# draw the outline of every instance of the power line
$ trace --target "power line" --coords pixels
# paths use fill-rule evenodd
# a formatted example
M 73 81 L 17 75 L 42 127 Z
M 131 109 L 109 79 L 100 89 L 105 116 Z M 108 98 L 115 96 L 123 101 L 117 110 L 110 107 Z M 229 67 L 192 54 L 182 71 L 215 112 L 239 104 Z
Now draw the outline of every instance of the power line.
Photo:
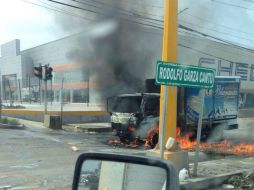
M 235 62 L 233 61 L 228 60 L 225 58 L 223 58 L 213 54 L 208 53 L 204 51 L 197 49 L 192 48 L 194 47 L 190 47 L 186 45 L 180 44 L 187 47 L 185 48 L 189 47 L 188 48 L 204 54 L 212 56 L 216 58 L 221 59 L 226 61 Z M 191 40 L 187 40 L 187 39 L 180 38 L 181 40 L 179 41 L 185 41 L 187 43 L 191 44 L 192 42 Z M 220 51 L 224 48 L 221 49 L 216 47 L 209 47 L 209 49 L 213 49 L 215 51 Z M 229 46 L 231 45 L 225 44 L 220 43 L 221 44 L 225 46 Z M 193 34 L 190 32 L 183 31 L 186 32 L 188 34 Z M 230 53 L 228 54 L 235 55 L 234 53 Z M 220 42 L 213 42 L 215 43 L 219 43 Z M 243 49 L 242 51 L 244 51 Z
M 190 8 L 187 7 L 178 12 L 178 16 L 179 15 L 183 13 Z
M 227 35 L 231 36 L 236 38 L 243 39 L 250 41 L 254 41 L 253 40 L 246 38 L 236 36 L 229 33 L 227 33 L 216 30 L 208 28 L 206 29 L 213 31 Z M 144 17 L 140 15 L 140 18 L 137 19 L 143 19 L 152 20 L 160 22 L 163 22 L 163 20 L 154 19 L 149 17 Z M 103 8 L 96 6 L 82 2 L 83 1 L 73 0 L 72 1 L 80 3 L 87 5 L 89 5 L 96 8 L 101 9 Z M 131 12 L 130 13 L 133 15 L 127 14 L 124 15 L 128 16 L 135 16 L 132 14 L 136 14 Z M 196 25 L 198 27 L 203 28 L 203 27 L 196 24 L 190 23 L 188 24 Z M 178 12 L 181 13 L 188 9 L 188 8 L 183 9 L 185 10 Z M 156 24 L 158 23 L 151 22 L 149 21 L 150 24 Z M 130 11 L 128 11 L 124 9 L 120 9 L 126 12 L 128 12 Z M 185 22 L 187 23 L 189 22 L 183 21 L 181 22 Z M 191 14 L 185 13 L 189 15 Z M 103 4 L 105 4 L 104 2 Z M 56 8 L 55 6 L 54 8 Z
M 226 61 L 226 62 L 235 63 L 235 62 L 228 59 L 223 58 L 215 55 L 213 54 L 207 53 L 207 52 L 192 48 L 192 47 L 185 45 L 184 45 L 180 43 L 177 44 L 181 47 L 182 47 L 193 50 L 200 53 L 213 57 Z
M 86 4 L 85 2 L 89 1 L 87 2 L 92 3 L 96 3 L 104 6 L 108 6 L 112 8 L 117 8 L 125 12 L 131 13 L 137 15 L 135 14 L 141 15 L 143 13 L 147 15 L 154 16 L 159 18 L 163 18 L 163 16 L 155 14 L 153 14 L 145 12 L 140 12 L 140 10 L 134 9 L 134 12 L 129 10 L 127 10 L 119 6 L 112 5 L 111 3 L 107 3 L 96 0 L 71 0 L 73 1 L 78 2 L 82 4 Z M 158 6 L 150 5 L 146 3 L 147 8 L 148 6 L 151 7 L 155 7 L 159 8 L 164 9 L 164 7 Z M 184 8 L 183 10 L 179 11 L 178 15 L 179 14 L 180 14 L 186 10 L 190 8 Z M 90 4 L 89 6 L 95 6 Z M 144 6 L 141 7 L 144 8 Z
M 223 2 L 218 0 L 214 0 L 211 2 L 217 3 L 224 4 L 224 5 L 233 7 L 240 8 L 246 10 L 254 11 L 254 9 L 252 9 L 242 6 L 238 5 L 225 2 Z
M 61 9 L 57 7 L 50 4 L 44 2 L 40 0 L 36 0 L 40 2 L 41 2 L 41 3 L 46 5 L 50 7 L 52 7 L 61 11 L 63 11 L 63 13 L 68 13 L 74 16 L 81 17 L 79 18 L 86 19 L 86 20 L 88 19 L 82 16 L 77 14 L 73 14 L 73 13 L 68 11 L 64 9 Z M 90 19 L 89 20 L 94 21 L 96 20 L 92 19 L 88 18 Z
M 79 18 L 87 20 L 95 21 L 95 19 L 87 18 L 88 17 L 83 17 L 79 15 L 72 14 L 71 12 L 67 12 L 66 10 L 57 8 L 51 8 L 55 6 L 53 6 L 45 3 L 45 2 L 43 3 L 49 6 L 45 6 L 38 4 L 28 1 L 24 0 L 20 0 L 26 3 L 32 4 L 43 8 L 51 10 L 65 14 Z M 150 22 L 150 24 L 134 21 L 126 19 L 126 20 L 130 21 L 134 23 L 143 25 L 148 26 L 155 28 L 162 29 L 162 27 L 154 25 L 155 24 L 156 24 L 158 23 Z M 105 15 L 102 13 L 94 12 L 97 14 L 101 14 Z M 77 6 L 72 6 L 72 8 L 74 8 Z M 42 3 L 44 2 L 39 1 Z M 81 8 L 82 10 L 84 9 L 82 8 Z M 47 0 L 49 1 L 51 0 Z
M 98 14 L 98 12 L 88 9 L 73 5 L 61 2 L 53 0 L 46 0 L 57 4 L 58 4 L 66 6 L 77 9 L 89 12 L 93 13 Z
M 76 0 L 71 0 L 74 2 L 80 3 L 85 5 L 88 6 L 101 9 L 102 8 L 95 5 L 85 2 Z
M 241 0 L 244 1 L 253 3 L 254 1 L 252 0 Z
M 254 41 L 253 39 L 246 38 L 235 35 L 230 34 L 232 33 L 223 32 L 216 30 L 212 28 L 209 28 L 205 27 L 192 23 L 179 19 L 179 21 L 184 22 L 191 25 L 196 26 L 200 28 L 202 28 L 212 31 L 226 35 L 236 38 L 241 39 L 243 39 L 247 41 Z
M 215 37 L 211 35 L 198 31 L 186 26 L 179 24 L 179 26 L 178 27 L 185 30 L 190 31 L 194 33 L 196 33 L 204 37 L 208 37 L 224 43 L 232 45 L 232 46 L 247 50 L 247 51 L 254 52 L 254 50 L 238 45 L 235 44 L 226 40 L 221 39 L 217 37 Z M 87 9 L 80 7 L 68 4 L 53 0 L 47 0 L 58 4 L 59 4 L 67 6 L 78 9 L 91 12 L 97 14 L 101 14 L 105 16 L 109 16 L 107 14 L 103 13 L 102 13 L 88 9 Z M 156 23 L 152 23 L 148 24 L 146 23 L 137 21 L 128 19 L 126 18 L 122 18 L 130 22 L 132 22 L 134 23 L 159 29 L 163 29 L 164 28 L 160 25 L 152 25 Z
M 63 9 L 58 8 L 54 7 L 56 8 L 52 8 L 53 6 L 52 7 L 48 6 L 50 5 L 46 6 L 39 4 L 35 3 L 25 0 L 20 0 L 26 3 L 31 4 L 36 6 L 41 7 L 45 9 L 46 9 L 57 12 L 61 13 L 66 15 L 67 13 L 67 15 L 79 18 L 86 20 L 94 21 L 94 19 L 89 18 L 85 17 L 75 14 L 74 14 Z
M 190 16 L 194 18 L 196 18 L 200 20 L 202 20 L 209 23 L 214 24 L 214 25 L 223 27 L 228 29 L 242 33 L 244 33 L 250 35 L 254 35 L 254 33 L 251 33 L 239 30 L 235 28 L 231 27 L 221 24 L 213 22 L 203 18 L 199 17 L 195 15 L 190 14 L 186 12 L 182 13 Z
M 218 41 L 220 41 L 224 43 L 228 44 L 234 47 L 237 47 L 241 49 L 244 49 L 253 53 L 254 53 L 254 50 L 249 48 L 248 48 L 238 45 L 235 44 L 226 40 L 220 39 L 222 38 L 215 37 L 211 35 L 195 30 L 186 26 L 184 26 L 180 24 L 179 23 L 178 27 L 185 30 L 195 33 L 196 33 L 204 37 L 208 37 L 214 39 Z
M 177 44 L 181 47 L 187 48 L 185 49 L 190 49 L 194 51 L 198 52 L 202 54 L 207 55 L 211 57 L 213 57 L 227 62 L 235 64 L 239 63 L 240 62 L 231 61 L 233 60 L 226 59 L 222 57 L 220 57 L 216 55 L 208 53 L 207 52 L 192 48 L 192 47 L 185 45 L 184 45 L 180 43 Z M 248 68 L 253 68 L 251 67 L 245 67 Z
M 95 14 L 99 14 L 105 16 L 110 16 L 110 15 L 105 13 L 99 12 L 92 10 L 77 6 L 65 3 L 59 2 L 60 1 L 50 0 L 46 0 L 57 4 L 59 4 L 65 6 L 72 7 L 70 8 L 75 8 L 81 10 L 93 13 Z M 138 24 L 141 24 L 146 26 L 158 28 L 162 29 L 162 27 L 160 26 L 152 25 L 157 23 L 154 23 L 150 22 L 150 24 L 137 21 L 128 19 L 126 18 L 121 18 L 131 22 Z
M 147 2 L 145 6 L 147 7 L 151 7 L 159 9 L 165 8 L 162 6 L 158 6 L 151 4 L 147 4 Z M 119 3 L 123 4 L 128 5 L 132 4 L 130 2 L 130 1 L 131 0 L 123 0 Z M 99 3 L 105 3 L 97 0 L 96 2 L 96 0 L 94 1 L 95 0 L 89 0 L 92 1 Z M 128 1 L 129 2 L 124 2 L 124 1 Z M 137 1 L 135 0 L 135 4 Z M 87 0 L 82 0 L 85 1 Z M 138 2 L 140 2 L 139 0 Z
M 142 17 L 142 19 L 144 19 L 156 21 L 161 22 L 162 20 L 149 17 L 144 17 L 146 16 L 142 15 L 142 12 L 136 12 L 130 11 L 120 7 L 115 7 L 109 4 L 105 3 L 103 3 L 104 7 L 99 7 L 95 5 L 90 4 L 82 1 L 76 0 L 71 0 L 78 3 L 83 4 L 87 6 L 91 6 L 98 9 L 105 10 L 104 8 L 105 6 L 107 7 L 114 8 L 114 11 L 117 12 L 124 14 L 128 16 L 135 16 Z M 150 14 L 146 14 L 149 15 L 158 17 L 158 15 L 156 15 L 149 13 Z
M 213 57 L 219 59 L 232 63 L 236 63 L 237 62 L 227 59 L 226 59 L 222 57 L 220 57 L 216 55 L 208 53 L 207 52 L 192 48 L 192 47 L 179 43 L 178 45 L 181 47 L 187 48 L 200 53 Z M 23 0 L 21 0 L 21 1 L 32 4 L 38 6 L 48 9 L 63 13 L 67 14 L 68 13 L 70 12 L 64 12 L 58 11 L 61 10 L 66 11 L 63 9 L 55 10 L 57 9 L 52 9 L 52 8 L 37 4 L 33 3 L 29 1 Z M 185 27 L 184 28 L 181 24 L 178 28 L 187 29 L 187 31 L 189 31 L 193 32 L 195 30 Z M 161 31 L 162 28 L 157 27 L 157 29 L 160 29 Z M 81 18 L 86 19 L 88 19 L 83 17 L 80 16 Z M 244 48 L 240 46 L 238 46 L 241 48 Z M 226 40 L 225 43 L 228 43 Z M 48 4 L 44 3 L 47 5 L 50 5 Z M 207 36 L 210 36 L 208 35 L 204 34 Z M 234 45 L 235 47 L 235 44 L 231 44 Z M 159 33 L 154 33 L 157 34 Z M 73 14 L 72 16 L 74 16 Z M 219 38 L 218 40 L 220 40 Z M 248 68 L 250 68 L 249 66 Z

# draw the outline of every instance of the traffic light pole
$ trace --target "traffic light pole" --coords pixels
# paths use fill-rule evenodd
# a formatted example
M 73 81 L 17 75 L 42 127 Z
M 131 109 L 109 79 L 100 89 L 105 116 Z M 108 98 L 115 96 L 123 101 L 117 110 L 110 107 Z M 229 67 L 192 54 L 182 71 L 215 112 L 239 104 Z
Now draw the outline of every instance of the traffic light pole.
M 45 90 L 44 91 L 44 115 L 48 114 L 47 113 L 47 81 L 48 80 L 44 79 Z
M 52 67 L 49 66 L 49 64 L 47 65 L 43 65 L 45 66 L 40 65 L 39 67 L 34 67 L 34 75 L 39 78 L 39 88 L 40 86 L 40 80 L 41 78 L 44 82 L 44 87 L 45 85 L 44 90 L 44 115 L 48 114 L 47 113 L 47 105 L 48 101 L 47 94 L 47 80 L 51 80 L 51 106 L 52 104 L 52 71 L 53 71 Z M 30 88 L 30 77 L 29 79 L 29 90 Z
M 41 83 L 41 79 L 39 77 L 39 91 L 40 105 L 41 105 L 42 100 L 42 96 Z
M 61 127 L 63 124 L 63 92 L 64 78 L 62 78 L 61 88 L 60 93 L 60 102 L 61 106 L 60 104 L 61 108 L 60 106 L 61 111 L 60 109 L 61 119 Z
M 50 98 L 51 104 L 52 106 L 53 99 L 52 86 L 52 78 L 50 81 L 50 89 L 51 87 L 50 92 Z

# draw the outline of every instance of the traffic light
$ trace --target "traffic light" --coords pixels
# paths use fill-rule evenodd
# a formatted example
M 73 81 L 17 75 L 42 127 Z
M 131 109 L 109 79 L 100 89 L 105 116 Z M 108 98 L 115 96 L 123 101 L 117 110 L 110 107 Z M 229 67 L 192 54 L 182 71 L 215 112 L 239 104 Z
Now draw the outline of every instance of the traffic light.
M 53 68 L 51 67 L 46 67 L 46 80 L 51 80 L 53 76 L 52 74 Z
M 42 66 L 38 66 L 40 67 L 34 67 L 33 71 L 34 75 L 40 79 L 42 79 Z

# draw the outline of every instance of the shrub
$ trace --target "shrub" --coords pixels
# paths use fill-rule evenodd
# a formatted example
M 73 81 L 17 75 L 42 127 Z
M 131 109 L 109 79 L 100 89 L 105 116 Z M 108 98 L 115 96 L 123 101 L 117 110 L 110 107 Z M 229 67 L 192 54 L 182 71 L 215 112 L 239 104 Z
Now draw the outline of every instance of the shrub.
M 8 124 L 8 118 L 7 117 L 3 117 L 2 119 L 1 117 L 1 123 L 6 124 Z
M 9 119 L 8 122 L 8 124 L 13 125 L 19 125 L 20 123 L 15 119 Z
M 0 122 L 3 124 L 17 125 L 19 125 L 21 124 L 17 121 L 19 120 L 14 119 L 10 119 L 6 117 L 1 118 L 1 121 Z

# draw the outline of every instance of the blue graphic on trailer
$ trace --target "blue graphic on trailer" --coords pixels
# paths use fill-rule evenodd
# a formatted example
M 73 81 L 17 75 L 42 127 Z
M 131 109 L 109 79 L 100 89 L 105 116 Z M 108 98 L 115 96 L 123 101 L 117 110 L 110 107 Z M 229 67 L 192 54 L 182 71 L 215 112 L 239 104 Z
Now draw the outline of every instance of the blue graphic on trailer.
M 201 103 L 200 89 L 194 88 L 186 88 L 186 107 L 187 117 L 193 121 L 198 121 L 200 105 Z M 214 114 L 213 111 L 213 101 L 212 90 L 208 89 L 206 90 L 205 91 L 204 103 L 203 114 L 203 118 L 206 119 L 212 118 Z
M 203 119 L 212 119 L 216 120 L 236 118 L 238 113 L 238 108 L 240 88 L 240 77 L 215 77 L 215 82 L 214 89 L 206 90 L 205 89 L 204 106 L 204 110 Z M 185 98 L 187 119 L 188 119 L 194 122 L 198 121 L 201 97 L 200 94 L 200 89 L 194 88 L 186 88 L 186 93 Z

